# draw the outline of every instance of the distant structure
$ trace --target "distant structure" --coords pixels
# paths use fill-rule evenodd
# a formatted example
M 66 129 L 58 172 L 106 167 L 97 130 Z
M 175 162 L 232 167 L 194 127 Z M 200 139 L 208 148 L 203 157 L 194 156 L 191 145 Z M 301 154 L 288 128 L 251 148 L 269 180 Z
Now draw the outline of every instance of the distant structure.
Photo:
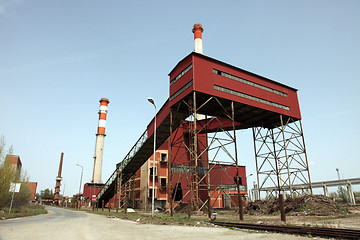
M 8 155 L 10 154 L 6 155 L 5 162 L 9 162 L 11 166 L 16 172 L 16 176 L 19 177 L 20 175 L 21 170 L 22 166 L 22 163 L 19 156 L 17 155 Z
M 99 119 L 98 126 L 98 130 L 96 136 L 96 143 L 95 150 L 94 163 L 93 176 L 92 183 L 101 183 L 102 164 L 103 152 L 105 133 L 106 118 L 107 116 L 109 99 L 103 98 L 98 102 L 100 102 Z
M 36 200 L 35 198 L 37 186 L 38 183 L 36 182 L 24 182 L 25 185 L 29 188 L 30 192 L 30 201 L 35 202 Z
M 54 196 L 54 204 L 57 205 L 59 204 L 60 189 L 62 177 L 61 176 L 62 172 L 62 168 L 63 160 L 64 153 L 61 153 L 60 163 L 59 166 L 58 175 L 56 179 L 55 193 Z
M 17 155 L 12 155 L 8 154 L 5 158 L 5 162 L 8 162 L 12 168 L 16 171 L 16 177 L 15 181 L 18 182 L 20 179 L 21 174 L 22 164 L 20 157 Z M 35 201 L 35 196 L 38 182 L 21 182 L 30 189 L 30 199 L 31 201 Z

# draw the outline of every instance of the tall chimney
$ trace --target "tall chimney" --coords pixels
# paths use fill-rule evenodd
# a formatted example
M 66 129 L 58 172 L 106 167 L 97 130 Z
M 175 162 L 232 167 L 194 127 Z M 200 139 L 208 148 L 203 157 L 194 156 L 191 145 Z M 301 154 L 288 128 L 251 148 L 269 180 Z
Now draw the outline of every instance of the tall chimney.
M 64 153 L 61 153 L 60 163 L 59 166 L 58 175 L 56 179 L 56 184 L 55 188 L 54 201 L 55 205 L 59 205 L 60 188 L 61 184 L 62 176 L 61 178 L 62 172 L 63 159 Z
M 192 31 L 194 34 L 194 41 L 195 47 L 194 51 L 197 53 L 203 54 L 202 37 L 202 35 L 203 29 L 201 24 L 195 24 L 192 30 Z
M 104 139 L 106 135 L 105 134 L 105 130 L 106 118 L 108 110 L 108 106 L 109 100 L 105 98 L 103 98 L 99 101 L 100 103 L 99 117 L 98 130 L 96 136 L 96 143 L 95 150 L 94 163 L 93 176 L 92 183 L 101 183 L 102 161 L 103 155 Z

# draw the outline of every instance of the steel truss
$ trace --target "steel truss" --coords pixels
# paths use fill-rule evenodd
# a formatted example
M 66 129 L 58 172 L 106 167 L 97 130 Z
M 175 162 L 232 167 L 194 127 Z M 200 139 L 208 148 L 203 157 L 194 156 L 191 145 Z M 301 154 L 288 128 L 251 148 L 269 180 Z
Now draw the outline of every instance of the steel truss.
M 173 214 L 174 202 L 181 181 L 186 181 L 187 186 L 182 186 L 182 199 L 177 199 L 176 204 L 184 203 L 188 203 L 189 212 L 206 209 L 210 218 L 212 206 L 209 199 L 218 199 L 223 193 L 231 201 L 234 206 L 238 206 L 240 219 L 242 220 L 242 198 L 240 194 L 240 186 L 239 169 L 237 153 L 234 111 L 233 102 L 230 103 L 232 111 L 228 112 L 226 109 L 216 97 L 210 97 L 201 105 L 197 107 L 197 97 L 195 91 L 191 97 L 182 101 L 178 104 L 176 109 L 171 108 L 170 119 L 169 178 L 169 187 L 168 191 L 169 197 L 171 215 Z M 207 104 L 215 105 L 222 110 L 222 115 L 226 114 L 226 119 L 213 116 L 198 115 Z M 189 118 L 183 121 L 178 128 L 173 129 L 173 126 L 179 126 L 179 125 L 173 122 L 180 110 L 186 108 L 189 112 Z M 229 165 L 236 166 L 236 176 L 230 176 L 220 163 L 225 163 Z M 222 175 L 230 180 L 231 184 L 224 185 L 212 183 Z M 237 190 L 238 202 L 237 204 L 228 194 L 228 189 Z
M 301 120 L 297 120 L 279 115 L 280 119 L 281 125 L 271 129 L 260 127 L 253 127 L 253 135 L 258 187 L 257 188 L 259 199 L 261 192 L 266 192 L 266 198 L 276 196 L 280 193 L 284 193 L 287 195 L 292 197 L 296 194 L 302 194 L 292 187 L 292 185 L 299 184 L 305 184 L 312 195 L 312 188 L 308 163 Z
M 134 175 L 128 180 L 126 182 L 122 181 L 122 173 L 119 171 L 117 171 L 116 178 L 115 193 L 116 191 L 114 198 L 114 206 L 117 210 L 120 208 L 124 208 L 125 212 L 126 212 L 128 206 L 135 208 L 135 175 Z M 109 202 L 109 207 L 110 205 L 110 200 Z

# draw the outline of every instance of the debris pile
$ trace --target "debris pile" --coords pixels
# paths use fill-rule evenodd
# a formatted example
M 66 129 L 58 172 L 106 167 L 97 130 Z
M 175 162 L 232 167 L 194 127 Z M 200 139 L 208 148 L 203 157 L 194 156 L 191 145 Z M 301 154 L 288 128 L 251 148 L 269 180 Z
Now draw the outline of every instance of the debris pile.
M 290 215 L 307 216 L 309 215 L 322 216 L 335 215 L 346 214 L 350 212 L 338 204 L 334 202 L 330 198 L 320 195 L 304 195 L 294 198 L 287 198 L 284 204 L 285 212 Z M 278 200 L 276 199 L 274 200 L 265 200 L 267 201 L 258 200 L 253 202 L 249 202 L 247 206 L 244 210 L 244 212 L 251 215 L 266 214 L 272 214 L 279 211 L 279 207 Z
M 189 204 L 180 202 L 174 209 L 176 213 L 186 213 L 190 211 L 188 210 L 192 210 L 192 204 Z

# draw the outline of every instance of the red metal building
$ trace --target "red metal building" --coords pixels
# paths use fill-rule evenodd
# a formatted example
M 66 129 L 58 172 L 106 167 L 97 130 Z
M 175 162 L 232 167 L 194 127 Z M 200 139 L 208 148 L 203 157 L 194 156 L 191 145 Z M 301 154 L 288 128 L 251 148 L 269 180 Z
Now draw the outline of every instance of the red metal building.
M 197 94 L 197 105 L 199 106 L 205 102 L 211 95 L 220 98 L 225 101 L 234 101 L 236 110 L 236 120 L 244 125 L 240 128 L 247 128 L 253 126 L 265 125 L 273 126 L 278 120 L 279 114 L 297 119 L 301 119 L 301 117 L 297 95 L 297 90 L 269 79 L 206 56 L 193 52 L 178 63 L 173 70 L 169 73 L 170 79 L 170 90 L 169 107 L 174 108 L 183 99 L 189 96 L 195 91 Z M 199 113 L 214 116 L 218 111 L 210 106 L 205 107 L 207 108 L 202 108 Z
M 202 208 L 207 202 L 220 207 L 236 205 L 246 193 L 245 167 L 240 166 L 237 156 L 236 137 L 235 130 L 252 128 L 254 137 L 255 159 L 260 162 L 260 166 L 269 163 L 268 169 L 257 169 L 258 181 L 261 174 L 271 174 L 278 178 L 280 173 L 287 171 L 289 181 L 291 185 L 290 177 L 294 177 L 289 170 L 288 160 L 306 152 L 301 150 L 290 156 L 286 153 L 287 139 L 274 139 L 274 129 L 279 129 L 280 134 L 285 135 L 285 129 L 289 124 L 297 122 L 301 117 L 296 89 L 209 57 L 202 54 L 201 34 L 203 30 L 200 24 L 195 24 L 193 30 L 197 52 L 192 52 L 179 62 L 169 74 L 169 98 L 156 114 L 157 126 L 157 150 L 165 143 L 168 156 L 168 175 L 167 190 L 169 195 L 167 201 L 172 203 L 171 198 L 176 202 L 194 202 L 195 210 Z M 141 192 L 144 191 L 143 176 L 147 182 L 146 186 L 150 191 L 151 181 L 150 176 L 151 163 L 145 163 L 151 158 L 154 141 L 154 118 L 148 126 L 146 130 L 116 169 L 97 196 L 97 200 L 107 202 L 114 194 L 117 188 L 117 182 L 127 182 L 136 172 L 135 179 L 140 179 L 140 183 L 135 183 L 135 189 L 139 189 L 139 194 L 135 194 L 141 203 Z M 229 154 L 231 161 L 222 163 L 214 159 L 210 152 L 214 148 L 221 149 L 228 152 L 228 143 L 214 147 L 213 143 L 221 140 L 214 137 L 218 132 L 225 133 L 232 145 L 233 155 Z M 262 144 L 258 150 L 256 144 L 262 136 L 259 132 L 263 130 L 270 131 L 264 136 L 275 145 L 281 146 L 281 149 L 270 149 L 266 156 L 276 155 L 274 159 L 263 159 L 260 154 Z M 306 161 L 304 169 L 297 168 L 299 172 L 308 170 Z M 231 195 L 236 192 L 239 201 L 234 200 Z M 218 200 L 220 195 L 224 196 L 221 204 Z M 298 135 L 302 137 L 302 130 L 300 126 Z M 220 172 L 224 173 L 223 177 L 217 178 Z M 161 180 L 157 179 L 156 185 L 161 184 Z M 160 193 L 154 195 L 160 198 Z M 284 187 L 279 183 L 278 188 Z
M 86 205 L 90 205 L 91 203 L 91 202 L 95 201 L 96 196 L 100 190 L 103 186 L 105 184 L 97 183 L 85 183 L 83 189 L 83 194 L 82 196 Z
M 155 205 L 164 208 L 169 208 L 169 191 L 176 191 L 175 206 L 180 203 L 188 203 L 191 199 L 190 195 L 186 193 L 189 191 L 189 185 L 186 178 L 181 178 L 182 164 L 183 163 L 187 164 L 189 156 L 184 157 L 183 161 L 171 165 L 175 173 L 172 174 L 173 179 L 171 187 L 169 184 L 169 169 L 170 165 L 169 160 L 169 142 L 167 141 L 156 150 L 155 165 Z M 215 186 L 211 192 L 211 205 L 215 208 L 233 208 L 237 207 L 232 202 L 237 202 L 237 199 L 235 199 L 237 192 L 234 188 L 234 184 L 233 179 L 236 175 L 236 166 L 229 163 L 223 163 L 219 164 L 210 164 L 210 166 L 213 170 L 210 174 L 210 180 L 212 187 Z M 129 191 L 128 202 L 131 207 L 144 209 L 147 203 L 147 209 L 150 209 L 152 192 L 153 156 L 151 156 L 136 173 L 134 177 L 129 180 Z M 240 166 L 241 190 L 241 195 L 246 196 L 247 192 L 246 171 L 244 166 Z M 202 200 L 206 202 L 207 196 L 207 189 L 202 189 L 200 193 Z M 188 155 L 185 150 L 179 152 L 179 154 Z M 224 191 L 215 188 L 220 185 Z M 207 180 L 203 182 L 207 185 Z M 232 201 L 227 198 L 231 197 Z M 109 202 L 114 202 L 113 199 Z M 206 140 L 206 138 L 201 139 Z

